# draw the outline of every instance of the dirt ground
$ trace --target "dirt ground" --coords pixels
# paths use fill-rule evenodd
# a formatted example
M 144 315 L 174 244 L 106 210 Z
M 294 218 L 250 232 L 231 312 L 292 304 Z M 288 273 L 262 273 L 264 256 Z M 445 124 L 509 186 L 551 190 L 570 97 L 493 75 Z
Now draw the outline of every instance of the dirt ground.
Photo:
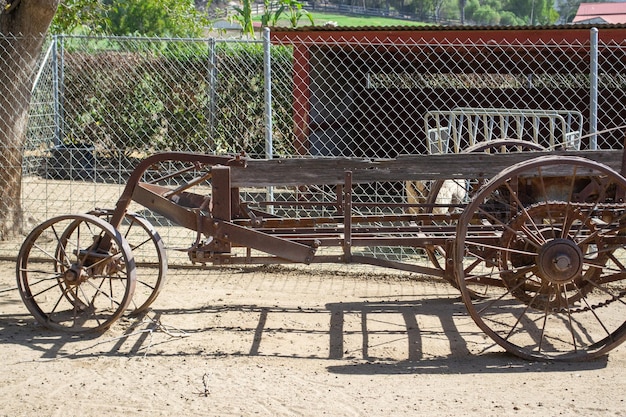
M 0 415 L 7 416 L 340 416 L 492 416 L 625 415 L 626 347 L 618 347 L 606 357 L 586 363 L 545 363 L 524 361 L 505 353 L 486 338 L 466 314 L 458 292 L 447 284 L 417 276 L 357 272 L 350 269 L 320 270 L 277 267 L 224 271 L 170 269 L 168 283 L 148 314 L 137 319 L 123 318 L 104 334 L 76 336 L 49 331 L 37 324 L 22 303 L 15 287 L 14 263 L 0 261 Z

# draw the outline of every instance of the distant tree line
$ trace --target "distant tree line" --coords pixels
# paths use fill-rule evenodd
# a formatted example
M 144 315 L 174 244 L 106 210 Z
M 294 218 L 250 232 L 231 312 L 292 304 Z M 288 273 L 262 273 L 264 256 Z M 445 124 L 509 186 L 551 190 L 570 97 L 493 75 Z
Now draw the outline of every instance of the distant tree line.
M 327 0 L 326 4 L 357 6 L 372 9 L 377 9 L 415 16 L 416 20 L 427 21 L 434 21 L 457 20 L 464 24 L 501 25 L 541 25 L 555 23 L 559 18 L 559 13 L 555 7 L 555 0 Z M 310 0 L 309 2 L 315 9 L 315 5 L 321 3 L 319 0 Z
M 314 6 L 324 4 L 357 6 L 372 9 L 378 9 L 389 12 L 393 11 L 402 14 L 415 15 L 417 20 L 428 21 L 436 21 L 457 20 L 464 24 L 497 25 L 544 25 L 556 23 L 570 23 L 575 16 L 581 2 L 600 2 L 604 0 L 309 0 L 308 3 Z
M 201 35 L 218 13 L 221 17 L 229 6 L 226 0 L 64 0 L 60 4 L 59 8 L 51 27 L 51 33 L 75 33 L 127 35 L 191 37 Z M 317 6 L 326 5 L 345 5 L 415 16 L 416 20 L 427 22 L 438 21 L 459 21 L 463 24 L 496 25 L 543 25 L 557 23 L 568 23 L 572 21 L 582 0 L 310 0 L 301 2 L 313 13 Z M 300 1 L 292 0 L 271 1 L 287 8 L 286 15 L 305 12 L 299 8 Z M 241 10 L 254 2 L 267 5 L 270 0 L 240 0 Z M 309 24 L 309 18 L 296 23 L 304 25 Z M 596 2 L 600 0 L 584 0 L 588 2 Z

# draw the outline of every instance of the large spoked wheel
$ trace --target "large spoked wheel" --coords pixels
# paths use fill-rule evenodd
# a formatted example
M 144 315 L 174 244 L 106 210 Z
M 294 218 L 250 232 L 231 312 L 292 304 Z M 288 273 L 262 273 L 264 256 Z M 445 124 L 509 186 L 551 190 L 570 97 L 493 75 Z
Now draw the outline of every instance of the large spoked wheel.
M 459 179 L 437 180 L 432 183 L 428 192 L 424 212 L 435 214 L 444 214 L 463 210 L 453 205 L 467 204 L 483 183 L 485 179 Z M 503 153 L 537 151 L 546 150 L 543 146 L 533 142 L 516 139 L 501 139 L 492 141 L 481 142 L 467 148 L 462 153 Z M 445 270 L 446 253 L 443 247 L 436 245 L 424 248 L 431 264 L 436 268 Z M 455 276 L 448 274 L 444 274 L 444 278 L 457 288 Z M 441 225 L 450 225 L 449 221 L 434 221 L 433 223 Z
M 73 332 L 104 331 L 123 314 L 130 304 L 135 286 L 135 262 L 130 247 L 122 235 L 109 224 L 103 220 L 91 215 L 67 215 L 50 219 L 39 226 L 28 235 L 19 252 L 17 262 L 17 281 L 21 298 L 35 319 L 48 328 Z
M 168 266 L 164 242 L 154 227 L 145 219 L 134 213 L 126 213 L 124 218 L 118 229 L 121 234 L 129 244 L 137 266 L 136 273 L 136 286 L 130 307 L 132 316 L 145 312 L 158 296 L 165 284 Z M 110 222 L 112 210 L 95 210 L 92 214 Z
M 583 158 L 544 156 L 512 166 L 484 185 L 464 211 L 457 226 L 457 239 L 454 256 L 455 274 L 468 312 L 480 328 L 507 351 L 527 359 L 587 360 L 604 354 L 626 340 L 626 208 L 622 200 L 626 187 L 626 179 L 608 167 Z

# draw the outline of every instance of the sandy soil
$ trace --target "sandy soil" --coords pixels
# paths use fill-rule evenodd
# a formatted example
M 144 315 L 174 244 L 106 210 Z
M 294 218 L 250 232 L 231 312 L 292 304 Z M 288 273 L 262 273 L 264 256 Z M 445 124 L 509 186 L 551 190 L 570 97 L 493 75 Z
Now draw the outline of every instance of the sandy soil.
M 587 363 L 539 363 L 520 360 L 493 346 L 466 315 L 457 291 L 445 283 L 413 276 L 360 274 L 344 269 L 338 272 L 274 268 L 227 271 L 171 269 L 166 287 L 147 315 L 136 319 L 124 318 L 101 336 L 75 336 L 52 332 L 38 325 L 25 309 L 15 288 L 14 264 L 0 261 L 0 368 L 0 415 L 77 416 L 321 416 L 453 416 L 554 416 L 561 415 L 602 416 L 625 415 L 626 347 L 619 347 L 606 357 Z

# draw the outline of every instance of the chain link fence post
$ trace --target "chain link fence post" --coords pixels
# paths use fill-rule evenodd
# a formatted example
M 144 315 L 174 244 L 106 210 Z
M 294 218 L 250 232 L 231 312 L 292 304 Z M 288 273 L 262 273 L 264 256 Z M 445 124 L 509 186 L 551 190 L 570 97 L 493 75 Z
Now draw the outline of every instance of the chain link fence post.
M 590 110 L 589 114 L 590 120 L 590 149 L 594 150 L 598 148 L 597 136 L 598 116 L 598 29 L 594 27 L 590 31 Z
M 266 27 L 263 31 L 264 71 L 264 86 L 265 108 L 265 155 L 266 159 L 273 159 L 273 135 L 272 112 L 272 80 L 271 66 L 272 62 L 271 55 L 270 29 Z M 267 198 L 270 202 L 274 201 L 274 192 L 273 187 L 269 186 L 267 189 Z M 273 214 L 274 209 L 273 205 L 269 205 L 269 211 Z
M 54 146 L 60 146 L 62 142 L 62 120 L 61 116 L 62 112 L 61 102 L 60 104 L 61 96 L 61 91 L 60 91 L 62 83 L 61 79 L 62 77 L 62 35 L 54 35 L 52 39 L 53 50 L 52 57 L 53 81 L 53 95 L 54 99 L 53 104 L 54 105 L 55 135 Z
M 215 153 L 215 140 L 216 106 L 217 71 L 216 38 L 209 38 L 208 43 L 207 75 L 208 79 L 207 86 L 206 88 L 208 93 L 208 124 L 208 139 L 211 152 Z

